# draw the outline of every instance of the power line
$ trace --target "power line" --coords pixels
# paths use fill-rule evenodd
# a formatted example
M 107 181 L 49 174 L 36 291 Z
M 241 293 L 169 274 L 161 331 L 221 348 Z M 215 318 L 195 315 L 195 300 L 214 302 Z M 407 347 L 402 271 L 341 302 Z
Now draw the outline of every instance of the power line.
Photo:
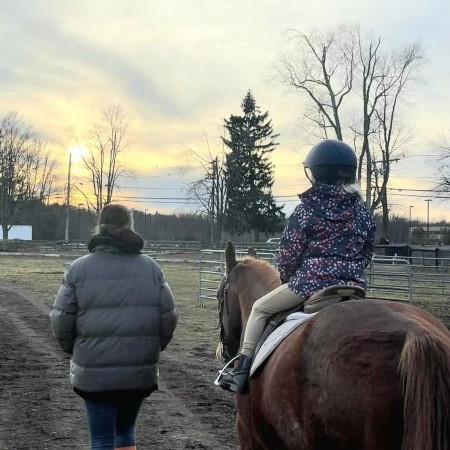
M 388 190 L 399 191 L 403 191 L 420 192 L 438 192 L 434 189 L 423 189 L 405 188 L 387 188 Z
M 429 195 L 408 194 L 405 194 L 393 193 L 389 195 L 401 197 L 408 197 L 423 198 L 427 198 L 432 197 L 435 199 L 450 199 L 450 196 L 445 196 L 439 195 L 435 196 Z

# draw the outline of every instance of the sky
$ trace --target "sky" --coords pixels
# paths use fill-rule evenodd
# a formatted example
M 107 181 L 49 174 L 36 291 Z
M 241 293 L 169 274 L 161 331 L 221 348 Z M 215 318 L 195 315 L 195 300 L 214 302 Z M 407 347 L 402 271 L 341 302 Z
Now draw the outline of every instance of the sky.
M 150 213 L 185 213 L 193 211 L 194 207 L 185 203 L 187 185 L 204 175 L 197 160 L 184 158 L 185 149 L 193 149 L 202 157 L 222 150 L 223 119 L 240 112 L 241 100 L 250 88 L 262 111 L 269 111 L 275 132 L 280 134 L 280 145 L 271 156 L 276 168 L 273 194 L 289 215 L 297 203 L 296 194 L 305 190 L 308 184 L 303 173 L 302 163 L 309 148 L 300 131 L 305 98 L 273 80 L 278 54 L 287 46 L 288 29 L 307 31 L 315 27 L 323 29 L 345 22 L 360 25 L 361 29 L 381 36 L 386 49 L 420 40 L 426 51 L 427 60 L 422 70 L 422 84 L 410 95 L 406 118 L 414 133 L 414 142 L 406 152 L 408 157 L 394 164 L 390 187 L 401 191 L 391 191 L 392 212 L 425 222 L 429 205 L 429 221 L 449 220 L 448 206 L 431 193 L 412 191 L 407 189 L 431 190 L 435 179 L 430 156 L 435 151 L 429 143 L 444 132 L 450 137 L 450 2 L 446 0 L 407 0 L 370 2 L 358 0 L 318 0 L 314 2 L 263 0 L 229 1 L 203 0 L 13 0 L 0 0 L 0 26 L 3 44 L 0 56 L 0 117 L 11 111 L 18 111 L 25 122 L 58 143 L 61 177 L 67 176 L 67 149 L 76 144 L 72 135 L 81 136 L 99 117 L 105 107 L 112 104 L 119 105 L 132 116 L 128 133 L 133 142 L 126 155 L 126 164 L 135 175 L 117 190 L 118 199 L 129 206 Z M 80 163 L 73 161 L 72 183 L 79 182 L 81 170 Z M 73 188 L 71 202 L 74 206 L 83 202 Z

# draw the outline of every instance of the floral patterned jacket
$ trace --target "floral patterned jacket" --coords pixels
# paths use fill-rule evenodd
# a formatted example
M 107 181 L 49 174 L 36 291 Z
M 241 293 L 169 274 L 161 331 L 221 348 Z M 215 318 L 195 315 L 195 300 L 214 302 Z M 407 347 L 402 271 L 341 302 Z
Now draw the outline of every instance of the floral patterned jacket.
M 288 283 L 289 288 L 299 296 L 307 297 L 328 286 L 339 284 L 366 287 L 364 271 L 373 256 L 375 224 L 372 214 L 357 194 L 350 194 L 337 186 L 318 183 L 299 196 L 301 201 L 290 217 L 281 239 L 277 265 L 282 283 Z

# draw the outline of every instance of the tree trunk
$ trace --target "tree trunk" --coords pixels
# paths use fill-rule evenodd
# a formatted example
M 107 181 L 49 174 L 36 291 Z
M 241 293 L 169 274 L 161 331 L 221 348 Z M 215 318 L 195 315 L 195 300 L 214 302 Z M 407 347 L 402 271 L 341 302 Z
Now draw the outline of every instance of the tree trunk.
M 7 224 L 2 224 L 3 238 L 3 240 L 8 240 L 9 230 L 9 228 Z
M 382 197 L 382 235 L 385 239 L 389 240 L 389 211 L 386 193 L 386 191 Z

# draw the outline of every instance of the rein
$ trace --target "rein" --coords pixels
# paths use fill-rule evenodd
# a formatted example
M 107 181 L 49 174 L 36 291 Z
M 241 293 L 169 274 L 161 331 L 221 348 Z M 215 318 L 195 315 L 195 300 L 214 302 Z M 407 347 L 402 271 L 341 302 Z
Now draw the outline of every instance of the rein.
M 228 293 L 230 276 L 232 272 L 232 270 L 224 279 L 217 294 L 218 300 L 219 325 L 220 331 L 220 340 L 221 344 L 220 361 L 226 364 L 216 379 L 215 384 L 217 385 L 222 372 L 228 369 L 228 368 L 239 356 L 239 354 L 233 357 L 228 350 L 228 346 L 224 328 L 223 325 L 223 320 L 224 310 L 228 315 L 229 313 Z M 254 450 L 254 442 L 252 421 L 250 418 L 249 422 L 251 441 L 251 450 Z M 248 397 L 246 406 L 248 410 L 250 410 L 251 396 L 251 392 L 249 392 L 247 396 Z
M 233 358 L 229 351 L 229 344 L 228 346 L 226 335 L 223 324 L 223 318 L 225 308 L 228 315 L 229 314 L 228 295 L 229 282 L 231 271 L 230 274 L 226 275 L 223 285 L 222 284 L 218 293 L 218 304 L 219 322 L 221 350 L 220 355 L 220 361 L 224 363 L 225 362 L 229 361 Z

